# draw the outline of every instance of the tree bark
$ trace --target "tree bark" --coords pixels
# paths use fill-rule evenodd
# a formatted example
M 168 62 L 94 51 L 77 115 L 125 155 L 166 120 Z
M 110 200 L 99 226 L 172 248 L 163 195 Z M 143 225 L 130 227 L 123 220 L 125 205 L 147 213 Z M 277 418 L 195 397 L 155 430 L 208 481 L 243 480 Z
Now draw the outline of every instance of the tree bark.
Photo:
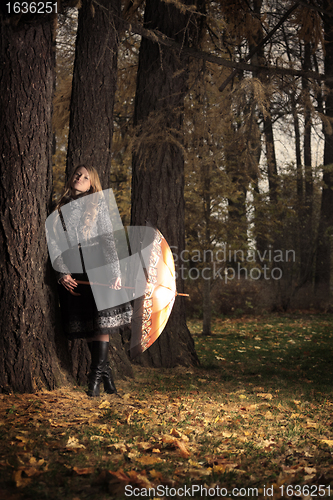
M 1 354 L 0 369 L 0 388 L 24 392 L 31 392 L 44 387 L 51 389 L 65 380 L 57 357 L 55 339 L 55 306 L 44 226 L 51 197 L 52 181 L 51 158 L 52 138 L 51 123 L 52 101 L 54 82 L 54 54 L 52 44 L 52 32 L 54 20 L 52 16 L 24 16 L 14 19 L 0 13 L 0 162 L 0 301 L 1 305 L 0 324 L 0 350 Z
M 309 274 L 312 266 L 313 244 L 313 227 L 312 218 L 313 196 L 313 178 L 312 169 L 311 146 L 311 136 L 312 124 L 310 96 L 309 82 L 303 78 L 302 82 L 304 105 L 304 146 L 304 202 L 301 208 L 301 244 L 300 248 L 301 262 L 301 280 L 304 280 Z M 311 69 L 311 43 L 307 42 L 304 49 L 304 59 L 302 68 L 306 71 Z
M 265 139 L 267 166 L 267 172 L 269 188 L 269 196 L 271 203 L 277 203 L 277 163 L 276 159 L 274 139 L 272 118 L 270 109 L 268 109 L 267 116 L 263 117 L 263 134 Z M 252 56 L 251 61 L 256 60 L 262 65 L 266 64 L 264 49 L 262 42 L 264 38 L 262 25 L 260 23 L 254 36 L 255 44 L 261 48 L 257 49 L 255 59 Z M 262 0 L 253 0 L 253 9 L 255 14 L 259 19 L 262 14 L 261 10 L 263 4 Z M 261 71 L 253 72 L 253 76 L 259 78 L 265 86 L 269 83 L 269 79 L 266 73 Z M 249 39 L 250 47 L 250 53 L 254 52 L 254 49 L 251 44 Z
M 327 89 L 325 103 L 325 118 L 323 124 L 324 138 L 325 136 L 324 155 L 323 183 L 321 209 L 318 233 L 318 240 L 316 260 L 316 286 L 321 288 L 327 298 L 329 292 L 329 282 L 331 265 L 330 258 L 330 235 L 332 234 L 333 222 L 333 175 L 332 171 L 333 157 L 333 135 L 332 131 L 333 113 L 333 84 L 330 79 L 327 84 Z M 325 76 L 332 78 L 333 74 L 333 16 L 326 15 L 323 20 L 325 41 L 325 57 L 324 61 L 325 67 Z M 329 6 L 329 1 L 325 0 L 322 5 L 326 10 Z
M 161 231 L 170 245 L 176 248 L 179 256 L 185 246 L 184 213 L 184 165 L 182 127 L 184 97 L 187 90 L 188 57 L 171 48 L 164 47 L 143 37 L 140 49 L 134 121 L 138 128 L 132 167 L 132 204 L 131 225 L 145 225 L 148 220 Z M 184 297 L 176 297 L 174 307 L 165 330 L 156 342 L 140 357 L 139 362 L 155 366 L 171 367 L 177 365 L 192 365 L 198 363 L 193 340 L 186 325 Z M 158 0 L 148 0 L 146 4 L 144 26 L 152 29 L 156 29 L 185 46 L 196 43 L 198 36 L 198 29 L 197 15 L 188 11 L 179 11 L 175 5 Z M 183 289 L 183 281 L 178 277 L 177 288 L 180 293 Z
M 203 301 L 203 326 L 202 335 L 208 336 L 212 334 L 211 329 L 212 310 L 211 295 L 211 282 L 207 279 L 203 279 L 202 287 Z
M 247 237 L 248 223 L 246 213 L 246 199 L 251 170 L 246 157 L 246 150 L 248 146 L 245 129 L 245 120 L 250 111 L 246 105 L 241 111 L 232 98 L 229 97 L 228 107 L 230 111 L 230 120 L 228 124 L 228 128 L 225 134 L 224 141 L 225 168 L 232 185 L 232 189 L 228 198 L 228 208 L 229 230 L 227 234 L 227 239 L 230 245 L 236 245 L 236 249 L 243 249 L 247 247 Z M 235 264 L 230 263 L 231 267 Z
M 277 162 L 276 158 L 274 138 L 273 127 L 271 116 L 264 117 L 264 131 L 266 149 L 267 163 L 267 167 L 269 190 L 269 196 L 271 204 L 276 204 L 277 202 L 278 177 L 277 170 Z
M 111 149 L 113 130 L 113 113 L 116 87 L 117 69 L 118 32 L 120 10 L 120 0 L 100 0 L 96 2 L 92 0 L 83 0 L 79 13 L 72 90 L 66 172 L 67 178 L 72 169 L 81 164 L 87 164 L 96 167 L 104 190 L 110 186 Z
M 205 236 L 205 244 L 207 249 L 209 249 L 211 244 L 211 233 L 210 229 L 211 217 L 211 170 L 211 166 L 202 164 L 201 167 L 201 171 L 203 191 L 203 196 L 204 220 L 205 224 L 204 228 Z M 211 335 L 211 319 L 212 315 L 211 294 L 211 280 L 207 280 L 203 276 L 202 281 L 202 288 L 203 302 L 202 306 L 203 310 L 203 335 Z
M 266 148 L 267 174 L 269 190 L 269 197 L 271 205 L 276 204 L 277 200 L 278 177 L 277 172 L 277 164 L 274 140 L 273 126 L 270 106 L 268 106 L 267 115 L 263 117 L 263 134 Z M 251 61 L 256 63 L 260 66 L 265 66 L 267 61 L 265 56 L 263 40 L 264 36 L 262 24 L 258 22 L 262 15 L 262 0 L 253 0 L 253 11 L 255 20 L 257 24 L 257 29 L 253 37 L 255 47 L 251 39 L 248 40 L 250 49 Z M 266 234 L 262 234 L 256 238 L 257 245 L 257 249 L 263 251 L 267 249 L 269 245 L 269 239 L 275 241 L 275 236 L 270 238 L 266 228 Z M 253 77 L 257 78 L 262 82 L 264 86 L 268 86 L 269 82 L 269 75 L 265 72 L 261 70 L 257 70 L 253 72 Z M 260 226 L 260 216 L 262 217 L 259 210 L 257 210 L 256 217 L 257 226 Z M 259 193 L 258 179 L 255 185 L 255 192 Z M 267 100 L 269 102 L 270 97 L 266 88 Z
M 111 149 L 113 132 L 113 115 L 117 76 L 118 32 L 120 13 L 120 0 L 83 0 L 79 11 L 70 112 L 69 135 L 67 157 L 66 176 L 81 163 L 96 167 L 104 190 L 110 186 L 110 174 L 112 153 Z M 72 374 L 82 384 L 86 383 L 86 378 L 90 362 L 90 355 L 85 340 L 77 340 L 70 343 L 70 354 L 72 361 Z M 132 368 L 121 342 L 121 337 L 118 333 L 110 336 L 110 345 L 109 354 L 114 373 L 117 378 L 133 375 Z

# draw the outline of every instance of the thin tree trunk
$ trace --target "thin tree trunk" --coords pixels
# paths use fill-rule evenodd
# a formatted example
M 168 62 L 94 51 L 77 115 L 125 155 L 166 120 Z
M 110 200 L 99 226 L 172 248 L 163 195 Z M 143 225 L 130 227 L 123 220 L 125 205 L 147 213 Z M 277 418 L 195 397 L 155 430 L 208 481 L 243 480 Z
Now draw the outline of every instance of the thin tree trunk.
M 64 380 L 58 361 L 54 336 L 55 331 L 54 318 L 55 305 L 51 289 L 52 281 L 45 235 L 44 225 L 51 196 L 52 182 L 51 154 L 52 144 L 51 117 L 54 82 L 54 53 L 52 49 L 52 33 L 54 18 L 49 16 L 22 17 L 18 19 L 5 19 L 0 13 L 0 113 L 1 117 L 0 128 L 0 208 L 0 301 L 1 305 L 0 324 L 0 350 L 1 354 L 0 369 L 0 387 L 22 392 L 31 392 L 43 387 L 51 389 Z
M 312 205 L 313 183 L 311 153 L 311 129 L 312 125 L 309 87 L 309 83 L 307 79 L 303 78 L 302 83 L 304 94 L 304 124 L 304 156 L 305 178 L 305 188 L 306 202 L 309 203 L 309 214 L 312 214 Z M 305 46 L 304 61 L 302 68 L 306 71 L 311 70 L 311 47 L 310 43 L 306 43 Z
M 135 123 L 138 127 L 137 143 L 133 157 L 132 196 L 132 204 L 131 225 L 145 225 L 148 220 L 161 231 L 170 245 L 176 248 L 179 256 L 184 249 L 185 245 L 184 214 L 184 160 L 182 146 L 182 123 L 184 100 L 187 87 L 188 58 L 171 48 L 162 47 L 147 39 L 142 39 L 140 50 L 135 107 Z M 177 297 L 167 325 L 161 336 L 140 358 L 139 362 L 156 366 L 192 365 L 198 363 L 193 341 L 186 324 L 184 298 Z M 145 14 L 145 26 L 151 29 L 156 29 L 186 46 L 197 37 L 197 16 L 189 11 L 180 12 L 175 5 L 158 0 L 147 0 Z M 180 293 L 183 289 L 183 283 L 179 276 L 177 280 L 177 288 Z
M 233 186 L 232 195 L 228 199 L 228 210 L 229 226 L 231 229 L 228 239 L 229 243 L 236 244 L 238 248 L 246 248 L 247 244 L 247 228 L 246 205 L 246 198 L 249 181 L 248 170 L 249 167 L 244 160 L 244 139 L 242 130 L 237 130 L 231 122 L 230 137 L 226 141 L 224 148 L 225 152 L 226 170 Z M 235 119 L 240 120 L 241 116 L 236 116 Z M 234 105 L 230 101 L 230 108 Z
M 267 116 L 264 120 L 264 132 L 266 148 L 267 164 L 268 179 L 269 189 L 269 196 L 271 203 L 277 203 L 277 190 L 278 186 L 277 165 L 274 140 L 273 126 L 271 117 Z
M 267 173 L 269 188 L 269 196 L 271 203 L 277 202 L 277 167 L 275 151 L 273 129 L 271 116 L 268 114 L 263 120 L 263 134 L 266 147 Z M 254 55 L 250 58 L 252 63 L 263 66 L 266 64 L 264 49 L 262 45 L 264 37 L 261 22 L 257 21 L 261 19 L 263 0 L 252 0 L 254 21 L 257 25 L 257 29 L 254 34 L 253 39 L 249 39 L 249 52 Z M 267 224 L 264 224 L 265 230 L 258 233 L 258 229 L 260 226 L 261 219 L 265 219 L 266 215 L 260 209 L 256 207 L 255 211 L 256 241 L 256 246 L 259 251 L 264 252 L 269 247 L 269 237 L 267 228 Z M 267 85 L 268 74 L 264 74 L 259 70 L 253 71 L 253 77 L 262 81 L 263 85 Z M 254 178 L 254 191 L 255 195 L 254 199 L 260 198 L 259 182 L 259 178 Z M 256 47 L 261 47 L 257 50 L 255 50 Z M 268 113 L 271 111 L 268 109 Z
M 103 189 L 110 187 L 111 149 L 113 130 L 113 114 L 116 86 L 117 68 L 118 32 L 120 5 L 120 0 L 82 0 L 82 6 L 79 11 L 72 90 L 70 113 L 69 136 L 67 158 L 67 175 L 80 164 L 88 164 L 95 167 L 99 174 Z
M 273 127 L 272 119 L 270 113 L 270 109 L 268 115 L 263 120 L 264 124 L 263 131 L 266 146 L 267 170 L 269 189 L 269 198 L 272 203 L 277 203 L 277 189 L 278 185 L 277 168 L 277 163 L 275 149 Z M 253 0 L 253 9 L 257 19 L 256 20 L 260 19 L 263 0 Z M 251 60 L 255 60 L 261 64 L 266 65 L 264 50 L 263 47 L 258 50 L 256 56 Z M 263 30 L 260 22 L 255 37 L 254 35 L 255 44 L 258 45 L 263 41 Z M 253 75 L 257 77 L 264 83 L 264 85 L 268 83 L 267 79 L 267 75 L 259 71 L 258 74 Z
M 211 335 L 211 321 L 212 315 L 211 292 L 211 281 L 207 279 L 203 279 L 203 287 L 202 285 L 203 293 L 203 329 L 202 334 L 205 335 Z
M 290 96 L 290 100 L 293 120 L 295 137 L 295 145 L 296 167 L 296 177 L 297 191 L 298 213 L 299 218 L 300 216 L 300 208 L 303 204 L 303 173 L 301 153 L 301 138 L 300 125 L 297 107 L 296 98 L 296 92 L 292 91 Z M 292 57 L 289 46 L 289 41 L 285 31 L 284 27 L 282 27 L 283 35 L 289 62 L 292 63 L 293 58 Z
M 296 165 L 297 189 L 297 200 L 300 208 L 303 204 L 303 173 L 301 155 L 301 137 L 299 120 L 298 113 L 296 107 L 294 94 L 291 99 L 294 128 L 295 136 L 295 143 Z
M 312 252 L 313 230 L 312 218 L 313 196 L 313 179 L 312 170 L 311 147 L 311 135 L 312 123 L 310 102 L 309 82 L 305 77 L 302 81 L 304 105 L 304 169 L 305 191 L 304 202 L 302 211 L 301 234 L 301 276 L 302 278 L 307 276 L 310 270 L 313 251 Z M 311 70 L 311 47 L 310 43 L 305 43 L 304 60 L 302 67 L 305 71 Z
M 268 114 L 263 120 L 263 134 L 265 139 L 267 166 L 267 172 L 269 187 L 269 195 L 271 202 L 277 202 L 277 166 L 275 150 L 273 128 L 272 119 L 270 115 L 270 110 L 268 109 Z M 264 49 L 261 47 L 250 60 L 256 64 L 265 65 L 266 63 Z M 253 0 L 253 9 L 257 24 L 261 14 L 262 0 Z M 258 24 L 257 32 L 254 35 L 255 46 L 259 46 L 263 39 L 263 30 L 261 24 Z M 263 74 L 260 70 L 253 72 L 253 76 L 257 78 L 263 82 L 263 85 L 267 85 L 268 81 L 267 73 Z M 253 44 L 249 39 L 250 52 L 253 52 Z
M 205 227 L 205 240 L 206 248 L 209 249 L 211 244 L 210 217 L 211 219 L 211 166 L 206 166 L 204 163 L 201 167 L 202 182 L 203 188 L 204 215 Z M 203 284 L 202 288 L 203 298 L 203 335 L 211 335 L 211 317 L 212 313 L 211 298 L 211 281 L 203 278 Z
M 296 93 L 292 91 L 290 98 L 294 128 L 295 138 L 296 174 L 296 186 L 297 202 L 296 206 L 298 221 L 297 236 L 298 234 L 298 255 L 300 255 L 300 263 L 298 284 L 296 288 L 302 286 L 311 276 L 313 253 L 313 233 L 312 216 L 313 194 L 313 184 L 311 160 L 311 117 L 309 87 L 308 79 L 303 78 L 302 80 L 304 107 L 304 139 L 303 143 L 304 161 L 304 175 L 301 154 L 301 135 L 299 117 L 296 102 Z M 311 69 L 311 47 L 309 42 L 305 44 L 304 58 L 302 62 L 302 68 L 306 71 Z M 292 62 L 292 57 L 290 52 L 288 39 L 284 31 L 284 39 L 287 51 L 289 61 Z

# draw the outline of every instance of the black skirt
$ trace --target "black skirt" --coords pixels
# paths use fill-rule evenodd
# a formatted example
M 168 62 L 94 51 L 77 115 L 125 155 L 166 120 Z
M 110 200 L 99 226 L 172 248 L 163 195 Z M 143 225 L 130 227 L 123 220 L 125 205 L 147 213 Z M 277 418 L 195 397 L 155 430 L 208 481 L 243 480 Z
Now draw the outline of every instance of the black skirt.
M 79 296 L 73 295 L 62 285 L 58 283 L 58 292 L 61 311 L 63 330 L 68 340 L 72 340 L 80 338 L 89 338 L 103 334 L 110 334 L 114 329 L 131 323 L 132 315 L 132 308 L 130 303 L 122 304 L 118 306 L 98 311 L 92 291 L 89 285 L 78 284 L 74 292 L 80 294 Z M 71 274 L 74 279 L 82 281 L 88 281 L 87 274 Z

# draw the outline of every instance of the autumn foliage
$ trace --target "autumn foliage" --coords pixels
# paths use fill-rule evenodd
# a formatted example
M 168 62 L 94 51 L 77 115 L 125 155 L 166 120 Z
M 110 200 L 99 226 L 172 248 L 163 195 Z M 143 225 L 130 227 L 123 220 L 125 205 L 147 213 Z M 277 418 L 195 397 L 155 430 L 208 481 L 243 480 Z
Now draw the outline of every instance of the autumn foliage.
M 200 329 L 199 322 L 191 322 L 190 326 L 201 362 L 201 368 L 165 370 L 137 368 L 135 380 L 119 382 L 120 397 L 104 395 L 96 399 L 88 398 L 82 388 L 72 387 L 26 395 L 10 394 L 0 396 L 1 473 L 0 490 L 3 499 L 48 498 L 55 499 L 126 498 L 125 493 L 136 491 L 144 498 L 146 490 L 164 493 L 193 488 L 195 498 L 202 498 L 201 488 L 219 488 L 225 498 L 236 498 L 236 491 L 256 492 L 256 499 L 293 497 L 290 493 L 301 489 L 297 498 L 309 498 L 306 491 L 321 491 L 327 498 L 333 487 L 332 449 L 333 445 L 332 418 L 331 414 L 333 405 L 331 359 L 332 346 L 331 315 L 295 314 L 287 316 L 270 316 L 254 319 L 216 321 L 213 325 L 213 335 L 204 338 L 197 333 Z M 270 487 L 275 496 L 266 495 Z

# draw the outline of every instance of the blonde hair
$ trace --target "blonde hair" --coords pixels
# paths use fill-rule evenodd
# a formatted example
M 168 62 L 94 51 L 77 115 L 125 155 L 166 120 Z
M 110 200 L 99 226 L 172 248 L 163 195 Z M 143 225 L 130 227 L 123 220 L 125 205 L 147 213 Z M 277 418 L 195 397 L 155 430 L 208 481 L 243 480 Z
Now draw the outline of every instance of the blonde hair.
M 55 210 L 57 210 L 70 201 L 75 197 L 72 187 L 71 187 L 74 176 L 76 172 L 79 168 L 84 167 L 88 172 L 91 185 L 89 191 L 79 196 L 82 197 L 102 190 L 102 188 L 97 170 L 93 167 L 84 165 L 85 164 L 80 164 L 73 170 L 67 181 L 65 185 L 64 192 L 56 205 Z
M 65 185 L 64 192 L 56 205 L 55 210 L 59 212 L 60 208 L 74 199 L 83 197 L 97 192 L 102 191 L 102 187 L 97 170 L 93 167 L 80 164 L 73 170 L 67 181 Z M 87 171 L 89 175 L 89 179 L 91 184 L 90 189 L 85 193 L 75 196 L 72 186 L 72 182 L 74 178 L 76 171 L 83 166 Z M 85 234 L 87 237 L 90 233 L 92 224 L 97 214 L 98 203 L 94 202 L 91 198 L 91 202 L 87 204 L 84 220 Z

